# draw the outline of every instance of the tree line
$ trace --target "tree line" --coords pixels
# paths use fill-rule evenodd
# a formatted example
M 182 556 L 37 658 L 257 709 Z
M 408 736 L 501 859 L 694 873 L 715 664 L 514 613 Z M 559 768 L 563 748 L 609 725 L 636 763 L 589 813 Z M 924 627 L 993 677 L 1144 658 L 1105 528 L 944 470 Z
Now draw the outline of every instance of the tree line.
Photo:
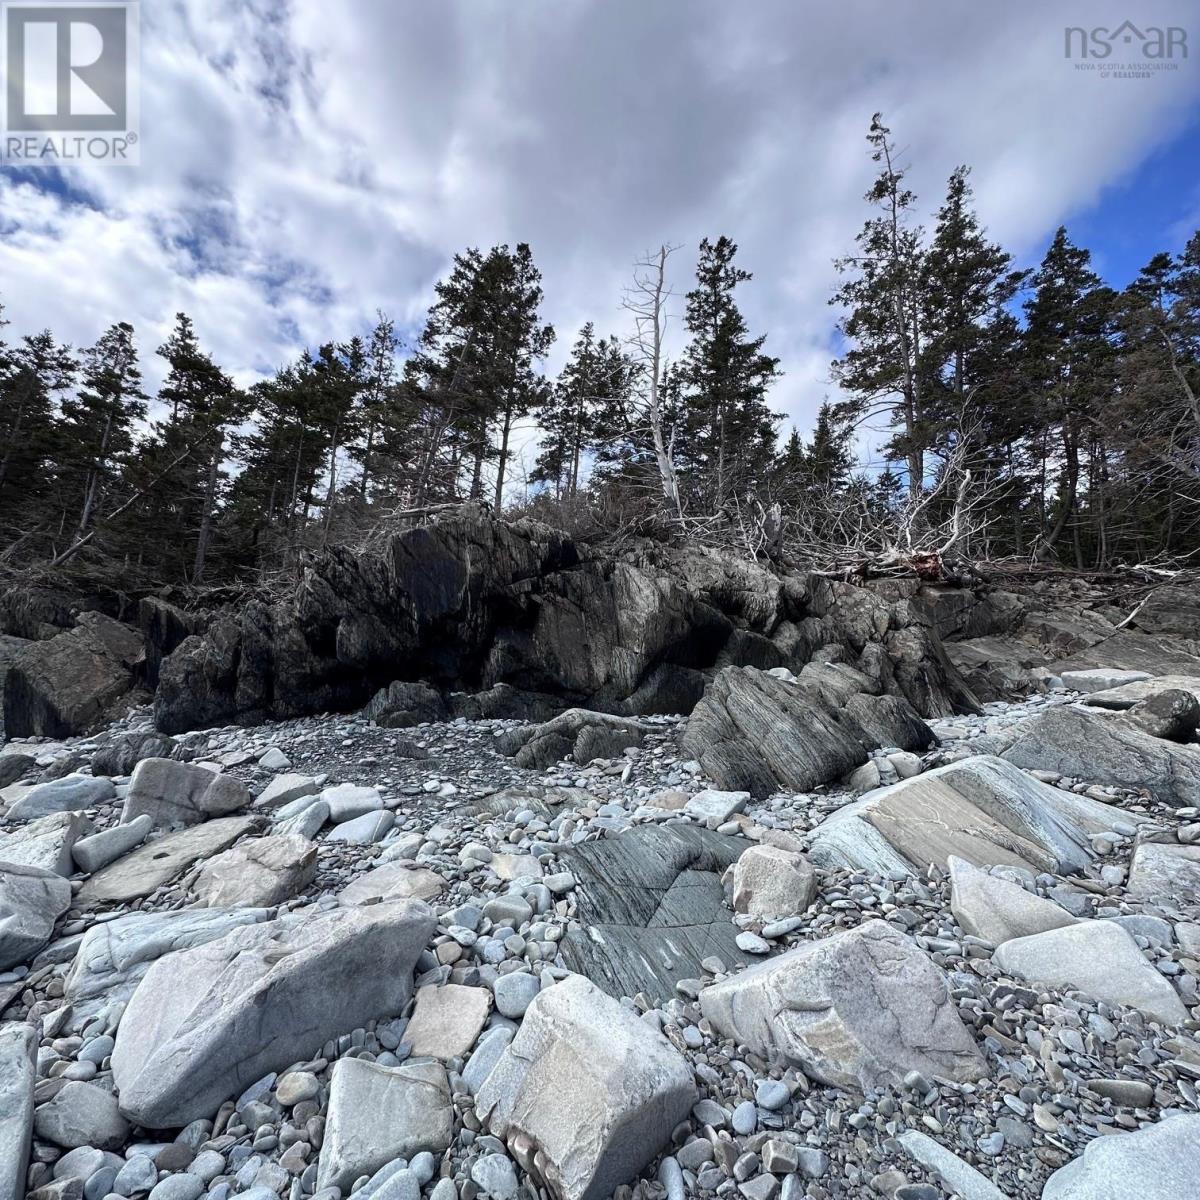
M 88 563 L 154 582 L 203 584 L 293 567 L 310 548 L 359 538 L 390 515 L 466 498 L 507 505 L 588 530 L 660 527 L 818 559 L 843 553 L 947 547 L 978 556 L 1058 560 L 1081 568 L 1194 555 L 1200 539 L 1200 233 L 1179 254 L 1157 253 L 1127 288 L 1112 289 L 1096 273 L 1089 252 L 1059 228 L 1038 268 L 1022 271 L 981 226 L 965 166 L 954 170 L 928 230 L 886 124 L 876 115 L 867 140 L 877 170 L 862 231 L 838 266 L 836 400 L 823 403 L 810 437 L 782 436 L 770 395 L 782 372 L 764 333 L 749 330 L 738 301 L 751 279 L 728 236 L 702 240 L 691 286 L 678 297 L 670 288 L 675 248 L 665 246 L 639 263 L 624 301 L 632 337 L 583 325 L 555 378 L 544 367 L 557 333 L 544 319 L 541 277 L 528 244 L 457 253 L 411 346 L 382 313 L 370 333 L 310 349 L 263 381 L 241 388 L 211 356 L 185 313 L 159 348 L 165 378 L 150 408 L 133 328 L 122 321 L 81 352 L 60 344 L 49 330 L 0 345 L 0 560 L 10 565 Z M 861 466 L 854 455 L 863 429 L 886 429 L 882 465 Z M 531 421 L 541 432 L 535 464 L 519 481 L 514 447 Z M 668 359 L 666 323 L 675 308 L 682 319 L 681 350 Z

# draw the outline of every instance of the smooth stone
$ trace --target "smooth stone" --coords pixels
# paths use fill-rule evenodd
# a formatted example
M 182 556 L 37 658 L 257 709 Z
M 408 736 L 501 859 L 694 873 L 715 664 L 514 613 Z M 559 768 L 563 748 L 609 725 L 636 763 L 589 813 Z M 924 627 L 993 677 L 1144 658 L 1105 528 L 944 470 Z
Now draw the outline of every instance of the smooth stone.
M 119 1111 L 116 1098 L 109 1092 L 98 1086 L 84 1082 L 72 1081 L 65 1084 L 51 1100 L 35 1109 L 34 1127 L 38 1137 L 66 1149 L 88 1146 L 103 1149 L 117 1149 L 123 1145 L 129 1133 L 129 1124 Z
M 115 787 L 109 779 L 73 774 L 48 782 L 36 785 L 10 807 L 7 816 L 8 821 L 21 822 L 41 818 L 56 813 L 89 809 L 116 797 Z
M 153 829 L 153 818 L 147 813 L 128 823 L 117 825 L 77 841 L 72 849 L 73 858 L 81 870 L 89 874 L 97 872 L 143 843 Z
M 412 1054 L 446 1060 L 464 1056 L 474 1044 L 487 1018 L 491 1005 L 490 992 L 483 988 L 449 984 L 443 987 L 427 986 L 418 989 L 415 1008 L 405 1032 L 405 1041 L 412 1045 Z

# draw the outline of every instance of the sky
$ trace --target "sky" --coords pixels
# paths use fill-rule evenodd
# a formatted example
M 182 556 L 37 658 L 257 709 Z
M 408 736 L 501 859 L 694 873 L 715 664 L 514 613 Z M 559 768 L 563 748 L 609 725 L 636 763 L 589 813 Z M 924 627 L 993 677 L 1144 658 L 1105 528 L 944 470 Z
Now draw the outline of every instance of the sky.
M 15 336 L 49 326 L 66 342 L 88 346 L 115 320 L 134 323 L 151 385 L 159 378 L 153 354 L 179 309 L 193 316 L 204 345 L 243 384 L 270 372 L 308 346 L 366 331 L 381 310 L 412 335 L 455 251 L 527 240 L 543 273 L 544 314 L 559 332 L 547 369 L 556 371 L 582 323 L 593 319 L 599 332 L 628 332 L 620 301 L 635 258 L 664 242 L 682 247 L 673 258 L 678 315 L 701 237 L 731 236 L 754 279 L 739 291 L 744 315 L 785 371 L 771 399 L 786 421 L 807 432 L 821 400 L 833 392 L 835 257 L 847 252 L 868 211 L 862 197 L 874 174 L 864 139 L 873 111 L 885 113 L 924 213 L 935 212 L 952 169 L 968 163 L 982 221 L 1024 266 L 1035 262 L 1063 222 L 1112 284 L 1124 284 L 1157 249 L 1177 249 L 1200 224 L 1200 10 L 1192 0 L 971 3 L 961 0 L 839 0 L 835 5 L 758 0 L 151 0 L 141 5 L 141 166 L 0 171 L 0 295 Z M 1065 26 L 1116 28 L 1123 20 L 1186 30 L 1189 55 L 1146 79 L 1082 69 L 1064 55 Z M 1142 60 L 1138 47 L 1116 47 L 1112 61 Z

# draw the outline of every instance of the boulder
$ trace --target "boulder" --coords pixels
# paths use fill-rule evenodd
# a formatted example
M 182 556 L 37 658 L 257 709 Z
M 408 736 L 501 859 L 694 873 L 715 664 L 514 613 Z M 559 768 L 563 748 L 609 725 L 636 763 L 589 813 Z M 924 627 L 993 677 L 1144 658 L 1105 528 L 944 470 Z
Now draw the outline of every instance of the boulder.
M 391 811 L 373 811 L 334 826 L 326 836 L 327 842 L 341 842 L 357 845 L 370 845 L 381 841 L 393 827 L 395 818 Z
M 15 1199 L 24 1195 L 26 1188 L 26 1174 L 33 1129 L 38 1033 L 36 1025 L 9 1023 L 0 1025 L 0 1197 Z
M 54 813 L 81 811 L 116 798 L 115 788 L 109 779 L 80 775 L 68 775 L 59 779 L 36 785 L 11 807 L 7 815 L 10 821 L 26 821 L 38 819 Z
M 516 765 L 525 769 L 538 770 L 549 768 L 566 757 L 583 766 L 594 759 L 619 757 L 626 748 L 642 745 L 645 735 L 652 727 L 633 718 L 573 708 L 540 725 L 512 730 L 503 735 L 496 743 L 500 752 L 515 758 Z
M 987 1075 L 987 1065 L 951 999 L 945 975 L 909 937 L 877 919 L 858 927 L 800 946 L 703 989 L 700 996 L 701 1011 L 719 1033 L 756 1053 L 798 1067 L 817 1082 L 864 1091 L 883 1085 L 899 1086 L 910 1071 L 967 1083 Z
M 210 818 L 224 816 L 248 805 L 252 799 L 245 784 L 235 778 L 202 766 L 160 758 L 150 758 L 139 762 L 134 770 L 121 817 L 122 822 L 130 822 L 143 815 L 150 815 L 156 829 L 176 829 L 197 824 Z
M 947 860 L 951 882 L 951 910 L 965 934 L 981 938 L 997 946 L 1009 940 L 1074 924 L 1076 919 L 1058 905 L 1034 895 L 1015 882 L 986 872 L 951 854 Z
M 1097 668 L 1087 669 L 1062 671 L 1059 676 L 1067 689 L 1083 693 L 1091 697 L 1087 703 L 1102 703 L 1093 696 L 1097 693 L 1102 694 L 1109 691 L 1122 688 L 1126 685 L 1153 679 L 1152 674 L 1142 671 Z
M 817 883 L 815 869 L 802 854 L 763 844 L 747 850 L 735 863 L 733 881 L 733 911 L 767 922 L 803 913 L 811 903 L 815 895 Z
M 38 868 L 0 861 L 0 971 L 26 963 L 45 946 L 52 936 L 55 924 L 71 903 L 71 886 L 61 875 Z
M 281 809 L 300 799 L 316 795 L 320 790 L 314 778 L 294 773 L 286 773 L 275 776 L 258 795 L 255 801 L 255 806 L 260 808 Z
M 1187 691 L 1180 689 L 1165 689 L 1136 703 L 1124 713 L 1124 720 L 1134 727 L 1154 737 L 1181 743 L 1195 742 L 1200 719 L 1200 702 L 1197 691 Z M 1200 680 L 1196 680 L 1196 687 L 1200 690 Z
M 154 758 L 174 758 L 180 749 L 174 738 L 155 732 L 123 734 L 106 743 L 92 755 L 91 770 L 93 775 L 115 777 L 130 775 L 142 760 Z
M 72 1021 L 77 1028 L 105 1009 L 123 1008 L 152 964 L 166 955 L 217 940 L 237 928 L 272 920 L 271 910 L 242 908 L 234 910 L 196 910 L 130 913 L 105 923 L 95 924 L 83 935 L 64 983 L 64 1000 L 70 1007 Z
M 74 861 L 83 872 L 95 873 L 142 844 L 153 830 L 153 819 L 146 814 L 126 824 L 118 824 L 76 842 L 71 851 Z
M 217 940 L 158 959 L 141 980 L 123 1016 L 112 1055 L 113 1073 L 123 1113 L 147 1128 L 175 1128 L 215 1114 L 221 1104 L 270 1072 L 315 1056 L 325 1042 L 377 1019 L 398 1015 L 411 997 L 413 967 L 436 928 L 432 911 L 418 901 L 288 915 L 272 922 L 240 928 Z
M 834 812 L 811 832 L 809 857 L 819 866 L 869 870 L 882 875 L 894 870 L 919 872 L 932 863 L 944 868 L 951 854 L 977 866 L 1008 865 L 1061 874 L 1078 873 L 1094 859 L 1090 836 L 1111 829 L 1131 833 L 1142 819 L 1089 798 L 1045 785 L 1009 763 L 992 756 L 973 756 L 878 790 Z
M 446 880 L 436 872 L 404 862 L 395 862 L 373 868 L 355 879 L 342 890 L 337 899 L 341 905 L 372 904 L 387 900 L 413 898 L 427 901 L 435 899 L 447 889 Z
M 706 789 L 687 800 L 683 806 L 683 811 L 687 814 L 715 829 L 729 821 L 735 816 L 743 812 L 752 798 L 749 792 L 730 792 L 711 789 Z
M 760 800 L 780 791 L 803 792 L 842 777 L 866 761 L 870 751 L 886 745 L 908 750 L 924 750 L 934 742 L 933 734 L 906 702 L 895 697 L 853 693 L 831 686 L 829 671 L 792 684 L 752 668 L 728 668 L 717 675 L 690 717 L 682 743 L 683 753 L 699 760 L 719 789 L 748 792 Z
M 1042 1192 L 1042 1200 L 1157 1200 L 1180 1200 L 1194 1193 L 1200 1170 L 1200 1115 L 1180 1113 L 1143 1127 L 1135 1132 L 1095 1138 L 1087 1144 L 1082 1155 L 1055 1171 L 1047 1181 Z
M 342 784 L 324 789 L 320 794 L 320 799 L 329 806 L 329 819 L 337 825 L 379 810 L 385 806 L 377 788 L 348 784 Z
M 658 1155 L 679 1123 L 685 1121 L 698 1098 L 689 1063 L 660 1033 L 578 975 L 541 992 L 527 1010 L 520 1029 L 478 1091 L 475 1110 L 486 1129 L 505 1141 L 521 1166 L 557 1200 L 603 1200 L 632 1179 Z
M 749 961 L 737 945 L 720 877 L 747 847 L 745 841 L 696 826 L 678 825 L 638 826 L 612 838 L 584 843 L 559 852 L 562 865 L 576 880 L 577 917 L 582 928 L 569 930 L 560 943 L 564 963 L 572 970 L 592 980 L 613 997 L 633 996 L 640 992 L 660 1002 L 674 997 L 677 981 L 702 976 L 701 960 L 715 955 L 731 968 Z
M 392 1069 L 356 1058 L 342 1058 L 333 1065 L 328 1108 L 316 1182 L 317 1191 L 334 1185 L 348 1194 L 352 1183 L 361 1176 L 369 1176 L 398 1158 L 410 1160 L 418 1153 L 427 1152 L 439 1155 L 449 1147 L 453 1135 L 454 1117 L 449 1081 L 445 1068 L 437 1062 L 408 1063 Z
M 98 904 L 120 904 L 146 896 L 175 879 L 196 862 L 211 857 L 226 849 L 243 836 L 259 829 L 261 824 L 257 818 L 244 816 L 214 819 L 197 826 L 169 834 L 139 847 L 94 874 L 83 886 L 78 895 L 78 905 L 82 908 Z
M 1137 612 L 1135 620 L 1138 628 L 1152 634 L 1170 635 L 1190 639 L 1196 639 L 1200 630 L 1200 600 L 1193 585 L 1175 584 L 1156 587 L 1148 596 Z
M 451 984 L 442 987 L 426 986 L 418 989 L 415 1009 L 404 1035 L 405 1041 L 411 1044 L 413 1054 L 446 1060 L 465 1056 L 474 1044 L 488 1016 L 491 1006 L 490 992 L 483 988 Z
M 1005 759 L 1023 768 L 1055 771 L 1094 783 L 1138 791 L 1145 789 L 1158 801 L 1175 806 L 1200 806 L 1200 747 L 1181 746 L 1157 738 L 1104 715 L 1081 708 L 1060 706 L 1035 716 L 1018 727 L 1016 741 L 1002 754 Z
M 1107 1004 L 1131 1006 L 1162 1025 L 1179 1025 L 1188 1019 L 1187 1011 L 1173 987 L 1142 954 L 1132 936 L 1113 921 L 1082 921 L 1065 927 L 1007 941 L 996 950 L 993 960 L 1002 970 L 1024 980 L 1052 987 L 1077 989 Z
M 209 908 L 268 907 L 281 904 L 305 889 L 315 877 L 317 866 L 317 847 L 310 841 L 293 834 L 248 839 L 204 862 L 191 882 L 191 890 L 196 893 L 199 903 Z
M 380 690 L 364 708 L 362 714 L 365 718 L 385 728 L 409 728 L 425 723 L 444 721 L 449 715 L 449 709 L 441 693 L 427 683 L 417 682 L 395 681 Z
M 925 1133 L 910 1129 L 900 1134 L 897 1140 L 905 1153 L 941 1182 L 949 1192 L 966 1200 L 1008 1200 L 1007 1196 L 976 1169 Z
M 1127 887 L 1127 895 L 1173 909 L 1200 906 L 1200 846 L 1163 842 L 1143 841 L 1136 847 L 1131 862 Z
M 86 818 L 75 812 L 61 812 L 31 821 L 8 834 L 0 834 L 0 861 L 37 868 L 65 877 L 74 873 L 73 850 L 92 827 Z
M 0 750 L 0 788 L 4 788 L 25 778 L 36 770 L 36 758 L 25 754 Z
M 1125 672 L 1124 675 L 1137 675 L 1137 679 L 1127 679 L 1091 692 L 1083 702 L 1088 705 L 1120 711 L 1129 709 L 1166 691 L 1183 691 L 1191 694 L 1200 700 L 1200 673 L 1191 675 L 1171 674 L 1148 675 L 1143 673 Z
M 123 1146 L 129 1135 L 129 1125 L 118 1109 L 117 1101 L 110 1091 L 98 1085 L 79 1081 L 69 1081 L 46 1103 L 37 1107 L 34 1116 L 34 1128 L 39 1138 L 64 1149 L 94 1147 L 103 1150 L 114 1150 Z

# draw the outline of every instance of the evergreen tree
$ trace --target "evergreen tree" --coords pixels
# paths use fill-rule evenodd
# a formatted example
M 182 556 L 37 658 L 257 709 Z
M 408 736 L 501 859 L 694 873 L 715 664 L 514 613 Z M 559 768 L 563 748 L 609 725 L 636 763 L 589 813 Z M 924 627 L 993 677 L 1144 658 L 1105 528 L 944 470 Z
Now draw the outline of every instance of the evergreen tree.
M 361 440 L 349 452 L 360 463 L 359 495 L 363 503 L 368 499 L 379 463 L 379 443 L 390 440 L 394 443 L 406 439 L 409 433 L 406 410 L 398 403 L 397 388 L 398 374 L 396 357 L 401 344 L 394 331 L 394 321 L 379 312 L 377 322 L 365 352 L 359 414 L 357 423 Z
M 694 490 L 708 511 L 717 512 L 735 493 L 764 479 L 774 456 L 776 418 L 765 401 L 770 386 L 779 375 L 778 360 L 761 352 L 767 335 L 751 338 L 733 293 L 739 284 L 750 281 L 753 275 L 733 264 L 738 246 L 723 235 L 714 242 L 701 240 L 696 287 L 687 294 L 685 323 L 691 339 L 679 367 L 678 378 L 682 391 L 684 426 L 680 447 L 681 460 Z

